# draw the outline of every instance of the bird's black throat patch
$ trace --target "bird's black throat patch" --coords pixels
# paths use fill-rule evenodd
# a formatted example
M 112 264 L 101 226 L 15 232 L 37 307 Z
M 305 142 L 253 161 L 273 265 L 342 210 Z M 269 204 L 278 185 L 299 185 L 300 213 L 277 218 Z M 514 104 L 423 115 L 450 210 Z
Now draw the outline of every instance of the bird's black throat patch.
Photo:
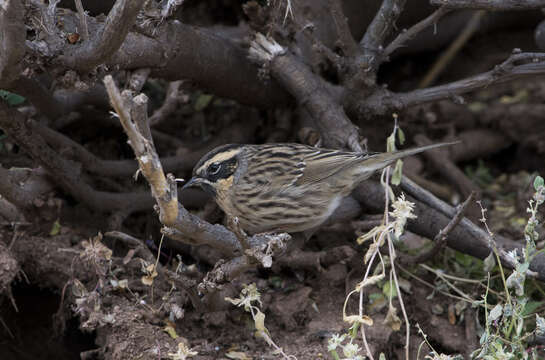
M 205 183 L 201 183 L 200 186 L 204 192 L 205 192 L 214 197 L 216 196 L 216 190 L 211 184 Z

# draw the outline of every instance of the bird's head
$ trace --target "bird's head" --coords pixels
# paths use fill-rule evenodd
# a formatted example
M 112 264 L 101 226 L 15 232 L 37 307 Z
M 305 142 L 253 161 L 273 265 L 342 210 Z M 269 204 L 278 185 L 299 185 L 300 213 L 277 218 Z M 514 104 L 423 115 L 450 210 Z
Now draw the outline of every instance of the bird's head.
M 193 169 L 192 178 L 184 185 L 182 189 L 195 186 L 199 186 L 205 191 L 214 196 L 229 189 L 233 183 L 235 172 L 239 163 L 238 158 L 242 150 L 242 145 L 236 144 L 228 144 L 216 148 L 202 157 Z

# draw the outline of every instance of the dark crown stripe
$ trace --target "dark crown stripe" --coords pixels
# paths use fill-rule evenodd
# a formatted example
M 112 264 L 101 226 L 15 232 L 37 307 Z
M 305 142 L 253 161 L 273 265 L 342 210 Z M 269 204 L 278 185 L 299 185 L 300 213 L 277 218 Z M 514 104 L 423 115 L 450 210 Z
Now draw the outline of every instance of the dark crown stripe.
M 237 144 L 227 144 L 216 148 L 209 152 L 200 159 L 195 166 L 194 169 L 195 170 L 199 169 L 204 163 L 212 158 L 216 155 L 220 153 L 228 151 L 234 149 L 239 148 L 243 145 Z

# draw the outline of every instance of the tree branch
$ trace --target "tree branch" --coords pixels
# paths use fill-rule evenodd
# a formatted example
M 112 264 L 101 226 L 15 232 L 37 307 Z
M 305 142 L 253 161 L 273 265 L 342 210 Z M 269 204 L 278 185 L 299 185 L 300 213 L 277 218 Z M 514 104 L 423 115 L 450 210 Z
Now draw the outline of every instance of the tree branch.
M 421 188 L 404 177 L 402 181 L 402 186 L 405 191 L 413 196 L 416 194 L 417 200 L 409 196 L 408 200 L 416 203 L 414 214 L 418 217 L 408 222 L 407 227 L 411 231 L 431 239 L 435 237 L 438 232 L 448 224 L 450 220 L 457 213 L 455 209 L 437 198 L 427 191 Z M 456 228 L 452 229 L 447 240 L 447 246 L 459 251 L 481 259 L 487 258 L 491 251 L 491 240 L 487 233 L 472 222 L 464 217 Z M 365 206 L 377 212 L 383 211 L 383 198 L 384 190 L 378 182 L 366 181 L 354 191 L 353 196 Z M 497 235 L 495 239 L 498 243 L 500 259 L 505 266 L 512 269 L 515 265 L 505 253 L 517 247 L 521 252 L 522 244 Z M 539 280 L 545 280 L 545 254 L 540 254 L 534 258 L 529 269 L 536 272 Z M 409 191 L 405 184 L 409 183 L 412 189 L 417 191 Z
M 463 218 L 466 210 L 468 206 L 473 199 L 475 194 L 471 193 L 464 202 L 456 208 L 456 213 L 446 226 L 442 229 L 437 234 L 434 239 L 434 245 L 429 251 L 425 252 L 413 257 L 402 258 L 402 262 L 413 264 L 417 264 L 422 263 L 434 258 L 439 252 L 446 244 L 449 233 L 458 225 Z
M 396 21 L 403 10 L 405 4 L 405 0 L 383 0 L 382 4 L 380 8 L 369 26 L 360 42 L 360 46 L 363 50 L 365 68 L 371 67 L 375 72 L 381 63 L 383 56 L 383 46 L 387 37 L 389 36 L 393 29 Z
M 494 0 L 430 0 L 430 5 L 445 6 L 451 9 L 478 9 L 494 11 L 524 10 L 536 10 L 545 8 L 545 0 L 500 0 L 502 1 Z
M 427 17 L 411 27 L 407 30 L 402 31 L 385 49 L 383 55 L 386 59 L 388 57 L 399 48 L 405 45 L 405 44 L 419 33 L 431 25 L 436 24 L 438 20 L 446 14 L 452 10 L 444 6 L 442 6 Z
M 89 33 L 86 16 L 81 0 L 75 0 L 75 3 L 78 14 L 82 37 L 84 41 L 90 40 L 89 39 Z
M 174 112 L 179 104 L 187 98 L 184 93 L 180 89 L 182 82 L 181 80 L 177 80 L 169 83 L 164 101 L 160 108 L 155 111 L 150 118 L 150 126 L 154 126 L 160 123 L 165 120 L 168 116 Z
M 298 103 L 311 114 L 321 134 L 326 147 L 342 148 L 347 147 L 357 151 L 362 151 L 359 142 L 358 130 L 347 117 L 342 106 L 334 100 L 334 96 L 329 92 L 324 82 L 307 67 L 273 40 L 268 39 L 258 33 L 250 49 L 250 58 L 265 64 L 273 76 L 296 98 Z
M 514 80 L 529 76 L 541 75 L 545 74 L 545 53 L 521 53 L 515 52 L 506 61 L 487 72 L 460 80 L 442 85 L 421 89 L 415 90 L 405 93 L 395 93 L 385 90 L 376 92 L 356 105 L 356 113 L 363 118 L 367 117 L 371 114 L 386 114 L 392 111 L 398 111 L 408 107 L 444 99 L 452 99 L 462 94 L 492 85 Z M 518 62 L 525 62 L 517 66 Z M 457 101 L 462 101 L 458 97 Z
M 357 43 L 354 39 L 348 25 L 348 20 L 345 15 L 342 6 L 342 0 L 335 0 L 330 2 L 330 12 L 337 31 L 338 37 L 339 47 L 342 49 L 345 56 L 355 56 L 358 52 L 358 47 Z
M 109 13 L 103 26 L 90 40 L 83 43 L 79 46 L 61 56 L 60 61 L 68 67 L 82 71 L 88 71 L 101 64 L 107 61 L 121 46 L 134 23 L 139 12 L 146 0 L 117 0 L 115 4 Z
M 81 179 L 81 171 L 72 163 L 67 161 L 49 147 L 42 137 L 33 132 L 21 113 L 7 106 L 4 101 L 0 101 L 0 126 L 21 148 L 44 168 L 57 184 L 79 201 L 98 211 L 113 211 L 117 210 L 134 211 L 149 209 L 153 203 L 148 193 L 114 193 L 95 190 Z

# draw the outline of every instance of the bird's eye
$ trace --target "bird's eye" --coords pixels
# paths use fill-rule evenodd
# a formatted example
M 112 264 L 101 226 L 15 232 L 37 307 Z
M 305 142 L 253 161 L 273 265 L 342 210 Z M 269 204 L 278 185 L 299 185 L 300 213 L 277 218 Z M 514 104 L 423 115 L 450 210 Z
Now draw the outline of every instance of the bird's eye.
M 218 173 L 221 167 L 221 165 L 217 163 L 212 163 L 208 168 L 208 172 L 210 175 L 214 175 Z

